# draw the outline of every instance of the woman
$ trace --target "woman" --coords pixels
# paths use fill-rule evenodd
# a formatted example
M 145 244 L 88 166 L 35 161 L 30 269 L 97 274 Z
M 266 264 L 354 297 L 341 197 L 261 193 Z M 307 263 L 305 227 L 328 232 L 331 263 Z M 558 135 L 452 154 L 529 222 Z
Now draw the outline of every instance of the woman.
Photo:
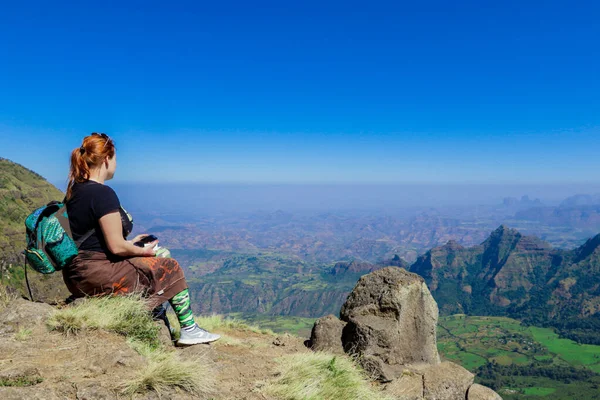
M 181 328 L 181 336 L 177 344 L 188 345 L 216 341 L 221 336 L 204 331 L 196 324 L 191 310 L 188 289 L 181 267 L 174 259 L 155 257 L 154 248 L 158 240 L 145 247 L 139 247 L 132 244 L 149 235 L 139 235 L 130 241 L 125 240 L 133 228 L 131 217 L 124 211 L 114 190 L 103 183 L 113 178 L 117 164 L 115 146 L 111 138 L 102 133 L 93 133 L 84 138 L 82 146 L 72 151 L 66 203 L 73 240 L 89 235 L 80 246 L 78 255 L 63 271 L 63 278 L 70 292 L 76 297 L 112 294 L 142 293 L 148 300 L 149 309 L 155 309 L 168 300 L 177 315 Z

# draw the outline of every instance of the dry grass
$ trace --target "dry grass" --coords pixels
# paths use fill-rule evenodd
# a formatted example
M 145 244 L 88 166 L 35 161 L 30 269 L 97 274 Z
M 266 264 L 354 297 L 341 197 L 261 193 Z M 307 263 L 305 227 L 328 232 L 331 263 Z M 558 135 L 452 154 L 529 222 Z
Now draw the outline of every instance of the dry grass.
M 316 352 L 318 353 L 300 353 L 282 357 L 278 360 L 278 377 L 264 387 L 262 391 L 277 398 L 289 400 L 335 400 L 339 399 L 352 400 L 383 400 L 389 398 L 373 387 L 363 372 L 347 357 Z
M 154 391 L 160 394 L 169 389 L 179 389 L 198 396 L 205 396 L 213 391 L 215 386 L 214 377 L 210 363 L 202 356 L 198 356 L 194 359 L 181 359 L 176 351 L 162 347 L 158 338 L 159 325 L 152 320 L 142 297 L 133 295 L 95 298 L 88 298 L 75 305 L 55 311 L 47 320 L 47 324 L 50 329 L 70 334 L 77 334 L 83 331 L 99 329 L 110 331 L 126 336 L 128 344 L 147 360 L 147 364 L 137 372 L 135 378 L 117 385 L 124 395 Z
M 122 296 L 91 298 L 86 298 L 78 304 L 55 311 L 47 320 L 47 324 L 50 329 L 60 331 L 68 334 L 76 334 L 83 330 L 101 329 L 118 333 L 134 340 L 158 346 L 159 342 L 158 337 L 159 328 L 152 319 L 142 298 L 136 295 Z
M 159 395 L 167 389 L 172 388 L 178 388 L 195 395 L 200 396 L 206 396 L 214 392 L 215 388 L 215 383 L 214 374 L 208 360 L 202 356 L 198 356 L 194 359 L 181 359 L 176 352 L 157 349 L 152 350 L 148 348 L 144 349 L 141 348 L 137 350 L 147 357 L 148 363 L 143 369 L 138 372 L 135 378 L 123 384 L 122 389 L 123 394 L 130 395 L 137 393 L 143 393 L 150 390 L 157 392 Z
M 4 285 L 0 285 L 0 310 L 1 310 L 7 307 L 9 303 L 17 299 L 17 295 L 15 293 L 11 293 Z

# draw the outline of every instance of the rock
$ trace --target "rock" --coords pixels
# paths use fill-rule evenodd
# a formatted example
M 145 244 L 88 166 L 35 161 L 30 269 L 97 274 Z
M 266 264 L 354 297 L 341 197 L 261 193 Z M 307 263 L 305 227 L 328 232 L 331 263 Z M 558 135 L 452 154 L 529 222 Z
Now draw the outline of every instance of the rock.
M 158 334 L 159 339 L 162 345 L 168 348 L 174 346 L 174 342 L 172 340 L 171 333 L 169 329 L 164 322 L 159 320 L 160 321 L 155 321 L 159 329 Z
M 52 386 L 47 386 L 43 384 L 34 386 L 24 387 L 4 387 L 0 386 L 0 399 L 5 400 L 20 400 L 24 399 L 31 400 L 54 400 L 75 399 L 76 395 L 73 386 L 64 382 L 60 384 L 52 384 Z
M 88 384 L 77 385 L 77 400 L 111 400 L 117 398 L 116 394 L 112 391 L 95 382 L 87 383 Z
M 31 299 L 31 295 L 25 286 L 18 288 L 19 292 L 27 299 L 37 302 L 42 302 L 50 304 L 58 304 L 64 302 L 71 294 L 68 290 L 63 280 L 62 273 L 42 274 L 37 272 L 30 268 L 27 268 L 27 274 L 33 298 Z
M 122 367 L 130 369 L 141 369 L 146 363 L 143 357 L 128 346 L 124 346 L 120 348 L 114 348 L 104 354 L 88 359 L 81 367 L 88 372 L 87 376 L 91 378 L 100 375 L 108 373 L 110 371 L 114 371 L 116 367 Z
M 424 370 L 423 378 L 424 396 L 425 400 L 464 400 L 470 387 L 474 381 L 474 375 L 462 367 L 452 362 L 443 362 L 440 364 L 434 365 Z
M 385 393 L 391 395 L 394 399 L 401 400 L 421 400 L 424 398 L 423 387 L 423 375 L 405 371 L 402 376 L 401 376 L 385 386 Z
M 473 384 L 468 390 L 467 396 L 467 400 L 502 400 L 502 397 L 497 393 L 491 389 L 487 387 L 477 384 Z
M 327 316 L 317 319 L 312 329 L 311 336 L 308 347 L 315 351 L 325 351 L 337 354 L 344 354 L 341 337 L 342 337 L 342 331 L 346 324 L 331 314 Z
M 24 328 L 30 328 L 43 321 L 54 308 L 47 304 L 33 302 L 19 298 L 11 302 L 5 309 L 0 312 L 0 327 L 4 326 L 4 330 L 10 330 L 5 327 L 11 327 L 16 332 Z
M 25 399 L 30 400 L 63 400 L 66 398 L 60 395 L 53 390 L 47 388 L 13 387 L 0 387 L 0 398 L 4 400 L 21 400 Z
M 364 369 L 374 377 L 386 382 L 401 376 L 406 364 L 439 364 L 439 356 L 437 351 L 436 330 L 438 315 L 437 304 L 431 295 L 422 277 L 398 267 L 387 267 L 362 277 L 348 297 L 340 312 L 341 320 L 348 322 L 342 333 L 342 342 L 345 352 L 357 357 Z
M 273 340 L 272 344 L 279 347 L 280 346 L 282 347 L 286 345 L 286 343 L 284 339 L 282 337 L 278 336 Z

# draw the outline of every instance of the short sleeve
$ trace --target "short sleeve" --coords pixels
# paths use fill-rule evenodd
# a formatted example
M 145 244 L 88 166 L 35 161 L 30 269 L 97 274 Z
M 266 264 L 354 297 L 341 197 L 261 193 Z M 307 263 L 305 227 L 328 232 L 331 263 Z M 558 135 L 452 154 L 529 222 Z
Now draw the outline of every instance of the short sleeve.
M 97 220 L 110 213 L 118 211 L 120 207 L 120 202 L 116 194 L 113 189 L 107 186 L 103 185 L 97 185 L 97 193 L 95 193 L 92 203 L 92 212 L 95 219 Z

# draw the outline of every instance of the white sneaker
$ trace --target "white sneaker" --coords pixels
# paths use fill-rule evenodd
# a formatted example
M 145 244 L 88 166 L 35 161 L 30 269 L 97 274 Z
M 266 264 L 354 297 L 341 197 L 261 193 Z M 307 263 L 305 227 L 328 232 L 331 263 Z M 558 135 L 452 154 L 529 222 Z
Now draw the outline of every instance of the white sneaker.
M 220 335 L 211 333 L 201 328 L 196 324 L 193 330 L 187 332 L 184 328 L 180 332 L 180 337 L 176 344 L 181 345 L 192 345 L 204 343 L 208 343 L 213 342 L 220 339 Z

